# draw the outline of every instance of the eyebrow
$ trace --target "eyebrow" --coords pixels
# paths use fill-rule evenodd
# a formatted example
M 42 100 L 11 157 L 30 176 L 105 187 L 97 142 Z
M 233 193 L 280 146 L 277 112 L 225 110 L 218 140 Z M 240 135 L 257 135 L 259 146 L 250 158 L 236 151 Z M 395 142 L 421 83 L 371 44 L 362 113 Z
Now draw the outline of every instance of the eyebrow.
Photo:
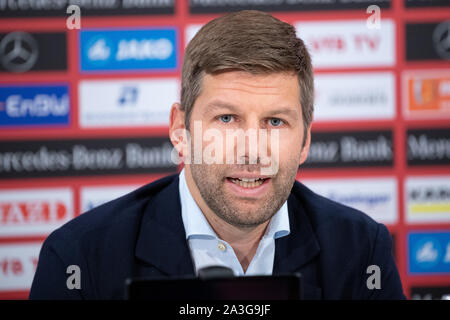
M 239 108 L 236 106 L 232 104 L 223 101 L 217 100 L 215 100 L 207 104 L 207 109 L 206 114 L 211 113 L 216 110 L 226 109 L 232 111 L 230 112 L 239 113 Z M 281 107 L 274 110 L 272 110 L 268 112 L 268 116 L 283 115 L 289 116 L 295 119 L 298 119 L 298 112 L 295 110 L 291 108 L 287 107 Z
M 210 113 L 218 109 L 227 109 L 233 112 L 238 113 L 238 107 L 237 107 L 232 104 L 218 100 L 213 100 L 213 101 L 207 104 L 207 109 L 205 113 Z

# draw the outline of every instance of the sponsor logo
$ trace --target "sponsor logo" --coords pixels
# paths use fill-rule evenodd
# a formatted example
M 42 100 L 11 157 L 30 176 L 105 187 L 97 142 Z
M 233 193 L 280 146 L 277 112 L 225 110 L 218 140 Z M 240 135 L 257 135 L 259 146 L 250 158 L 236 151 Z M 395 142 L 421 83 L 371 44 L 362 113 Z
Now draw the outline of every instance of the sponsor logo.
M 147 137 L 131 138 L 84 139 L 21 141 L 3 142 L 0 146 L 0 179 L 42 177 L 124 174 L 143 173 L 176 173 L 176 167 L 171 159 L 172 145 L 168 137 Z
M 445 128 L 443 129 L 412 129 L 407 131 L 408 166 L 425 165 L 446 165 L 450 164 L 450 129 Z
M 69 125 L 69 120 L 70 107 L 69 100 L 69 90 L 67 85 L 50 86 L 40 85 L 32 86 L 0 86 L 0 127 L 36 125 Z
M 429 23 L 412 23 L 406 24 L 406 60 L 412 61 L 429 60 L 450 60 L 450 20 L 446 21 Z
M 47 1 L 31 0 L 0 0 L 0 17 L 37 17 L 60 16 L 66 16 L 66 8 L 70 5 L 76 5 L 80 7 L 81 11 L 84 16 L 99 16 L 122 15 L 162 14 L 174 14 L 174 0 L 114 0 L 92 1 L 70 0 Z
M 438 223 L 450 221 L 450 176 L 445 176 L 443 177 L 421 177 L 407 178 L 405 184 L 405 193 L 407 215 L 406 218 L 409 223 L 430 223 L 434 222 Z
M 411 287 L 410 295 L 412 300 L 450 300 L 450 286 L 438 286 L 434 287 Z
M 313 168 L 342 167 L 355 167 L 392 166 L 393 162 L 392 137 L 392 132 L 387 130 L 385 131 L 363 131 L 341 132 L 313 132 L 310 149 L 307 160 L 301 167 L 301 169 Z
M 382 19 L 380 25 L 380 29 L 368 29 L 365 20 L 348 20 L 332 22 L 325 21 L 303 22 L 295 24 L 297 31 L 297 35 L 304 40 L 311 54 L 314 67 L 319 68 L 359 67 L 382 66 L 391 66 L 395 64 L 395 25 L 393 21 L 389 19 Z
M 18 236 L 41 235 L 46 235 L 58 227 L 74 218 L 73 201 L 73 194 L 71 189 L 67 188 L 54 188 L 52 189 L 30 189 L 0 190 L 0 236 Z
M 405 0 L 405 6 L 408 7 L 437 7 L 435 6 L 441 7 L 450 6 L 450 3 L 446 0 Z
M 174 70 L 177 66 L 177 34 L 176 29 L 153 29 L 115 30 L 85 30 L 80 32 L 81 54 L 81 71 L 108 70 L 158 70 L 162 69 L 167 70 Z
M 123 185 L 119 186 L 112 186 L 92 187 L 81 187 L 81 212 L 86 212 L 109 201 L 113 200 L 122 196 L 138 188 L 138 185 Z
M 170 107 L 174 101 L 179 101 L 179 84 L 177 79 L 140 80 L 136 79 L 128 79 L 124 80 L 98 81 L 85 80 L 80 82 L 79 89 L 80 110 L 79 114 L 81 127 L 85 128 L 100 127 L 149 126 L 168 126 L 170 111 Z
M 67 64 L 66 39 L 66 33 L 29 33 L 16 31 L 6 34 L 4 33 L 0 34 L 0 71 L 14 72 L 19 73 L 30 71 L 59 70 L 67 70 Z
M 442 58 L 448 60 L 450 60 L 450 19 L 449 21 L 445 21 L 441 23 L 434 29 L 433 34 L 433 41 L 437 54 Z
M 389 224 L 393 224 L 397 222 L 397 214 L 398 210 L 397 203 L 397 184 L 395 178 L 369 178 L 365 179 L 326 179 L 302 180 L 303 183 L 317 193 L 327 198 L 345 205 L 351 207 L 355 208 L 367 214 L 375 220 L 381 223 Z
M 36 270 L 39 254 L 41 247 L 41 243 L 23 243 L 19 244 L 4 244 L 0 245 L 0 291 L 10 291 L 29 290 Z
M 22 72 L 30 70 L 36 62 L 38 55 L 38 45 L 35 39 L 30 34 L 23 32 L 13 32 L 6 35 L 0 42 L 0 48 L 1 62 L 5 69 L 15 72 Z
M 245 10 L 281 11 L 289 11 L 298 10 L 300 11 L 327 10 L 364 9 L 371 5 L 377 5 L 383 8 L 389 8 L 391 1 L 389 0 L 337 0 L 332 1 L 314 0 L 190 0 L 189 5 L 190 13 L 194 14 L 215 13 L 224 13 L 232 11 Z
M 450 232 L 432 232 L 428 233 L 426 232 L 414 232 L 409 234 L 409 271 L 411 274 L 442 273 L 450 273 Z
M 395 86 L 394 75 L 391 73 L 370 73 L 336 74 L 317 74 L 315 77 L 315 110 L 314 119 L 317 121 L 342 120 L 383 119 L 392 119 L 395 115 Z
M 403 108 L 405 116 L 411 118 L 436 117 L 434 118 L 450 117 L 450 77 L 448 73 L 442 72 L 427 72 L 416 71 L 407 73 L 403 75 L 404 96 L 404 108 Z

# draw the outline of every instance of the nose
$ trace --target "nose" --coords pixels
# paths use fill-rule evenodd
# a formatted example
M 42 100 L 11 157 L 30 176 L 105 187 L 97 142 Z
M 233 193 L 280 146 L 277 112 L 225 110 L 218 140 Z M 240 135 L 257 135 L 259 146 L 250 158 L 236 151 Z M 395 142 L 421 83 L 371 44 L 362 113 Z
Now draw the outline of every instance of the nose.
M 237 158 L 239 164 L 254 165 L 260 164 L 260 158 L 259 151 L 261 147 L 267 147 L 261 145 L 261 140 L 260 136 L 262 127 L 260 121 L 256 115 L 252 115 L 247 118 L 242 124 L 240 133 L 242 136 L 237 139 L 238 142 L 236 146 Z
M 242 122 L 238 130 L 235 130 L 231 137 L 234 142 L 237 137 L 237 143 L 233 142 L 234 148 L 228 149 L 228 143 L 227 145 L 227 149 L 233 152 L 231 159 L 237 159 L 237 165 L 246 165 L 246 170 L 261 170 L 261 174 L 268 175 L 274 175 L 278 172 L 279 164 L 279 131 L 276 129 L 268 129 L 264 123 L 257 116 L 245 118 L 247 120 Z M 236 162 L 228 162 L 229 158 L 227 152 L 227 164 L 236 164 Z M 234 158 L 234 154 L 237 154 L 236 158 Z M 226 139 L 231 138 L 228 135 Z
M 246 132 L 249 132 L 246 136 L 246 150 L 245 155 L 248 160 L 249 164 L 259 164 L 260 160 L 258 152 L 259 150 L 259 130 L 261 129 L 259 121 L 256 117 L 251 117 L 248 122 Z

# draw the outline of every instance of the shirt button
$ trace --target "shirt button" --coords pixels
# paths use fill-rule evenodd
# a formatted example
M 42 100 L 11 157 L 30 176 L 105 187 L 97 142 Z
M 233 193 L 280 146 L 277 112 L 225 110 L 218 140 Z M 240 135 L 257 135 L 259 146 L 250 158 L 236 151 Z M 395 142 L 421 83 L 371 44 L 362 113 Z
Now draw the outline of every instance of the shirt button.
M 222 242 L 219 242 L 218 245 L 218 249 L 221 251 L 225 251 L 226 249 L 225 243 L 224 245 Z

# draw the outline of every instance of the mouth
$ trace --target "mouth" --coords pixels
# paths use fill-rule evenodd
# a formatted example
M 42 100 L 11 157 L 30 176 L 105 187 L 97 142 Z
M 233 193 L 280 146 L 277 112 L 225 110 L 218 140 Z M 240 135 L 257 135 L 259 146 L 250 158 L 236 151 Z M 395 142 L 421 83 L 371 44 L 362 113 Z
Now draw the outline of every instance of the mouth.
M 235 176 L 227 177 L 225 181 L 226 188 L 236 197 L 240 199 L 250 199 L 254 200 L 266 196 L 269 191 L 270 193 L 271 183 L 271 177 L 263 176 L 254 176 L 245 175 L 241 176 Z
M 270 178 L 237 178 L 227 177 L 227 180 L 241 187 L 248 189 L 256 188 L 260 186 L 266 182 Z

